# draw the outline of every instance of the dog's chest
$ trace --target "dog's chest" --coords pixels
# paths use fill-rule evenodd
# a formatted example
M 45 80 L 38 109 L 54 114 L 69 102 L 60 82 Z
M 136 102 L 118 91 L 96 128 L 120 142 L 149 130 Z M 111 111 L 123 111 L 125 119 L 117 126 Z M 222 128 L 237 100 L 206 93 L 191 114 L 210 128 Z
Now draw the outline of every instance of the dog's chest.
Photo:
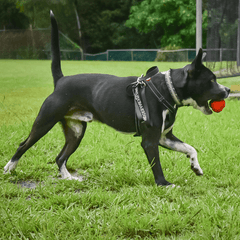
M 173 113 L 168 111 L 168 114 L 166 115 L 165 124 L 165 128 L 168 128 L 174 124 L 176 115 L 177 112 L 175 112 Z
M 162 118 L 163 122 L 162 127 L 162 131 L 163 135 L 165 132 L 165 134 L 171 129 L 172 129 L 174 122 L 175 122 L 176 112 L 171 112 L 168 110 L 164 110 L 162 113 Z

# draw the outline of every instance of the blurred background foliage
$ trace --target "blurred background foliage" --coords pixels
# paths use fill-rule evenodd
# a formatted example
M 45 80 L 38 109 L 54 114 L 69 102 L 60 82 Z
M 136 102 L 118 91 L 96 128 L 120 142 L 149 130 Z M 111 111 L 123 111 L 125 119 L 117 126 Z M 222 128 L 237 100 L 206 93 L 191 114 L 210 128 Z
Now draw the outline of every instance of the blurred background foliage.
M 49 10 L 52 9 L 58 21 L 59 29 L 72 40 L 83 48 L 84 52 L 91 53 L 103 52 L 107 49 L 143 48 L 148 49 L 161 48 L 170 45 L 175 45 L 184 48 L 195 48 L 195 21 L 196 5 L 195 0 L 102 0 L 4 0 L 0 0 L 0 29 L 26 29 L 30 28 L 35 29 L 50 27 Z M 207 21 L 206 0 L 203 0 L 203 34 L 206 34 Z M 79 36 L 77 16 L 79 17 L 81 28 L 81 41 Z M 207 43 L 203 42 L 203 46 Z
M 60 31 L 81 47 L 85 53 L 96 53 L 103 52 L 109 49 L 171 49 L 171 46 L 177 46 L 177 48 L 195 48 L 196 18 L 196 0 L 0 0 L 0 30 L 23 29 L 33 29 L 50 28 L 49 10 L 52 9 L 57 19 Z M 236 48 L 237 25 L 237 12 L 238 0 L 202 0 L 203 26 L 202 24 L 203 40 L 203 48 Z M 79 23 L 81 27 L 81 37 L 79 37 Z

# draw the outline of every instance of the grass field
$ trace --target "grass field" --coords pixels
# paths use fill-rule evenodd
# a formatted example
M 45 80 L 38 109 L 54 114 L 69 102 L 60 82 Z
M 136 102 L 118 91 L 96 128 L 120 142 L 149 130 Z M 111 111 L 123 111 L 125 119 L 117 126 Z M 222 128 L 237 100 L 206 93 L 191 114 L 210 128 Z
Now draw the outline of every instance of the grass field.
M 0 239 L 138 239 L 240 239 L 240 166 L 239 162 L 240 154 L 240 113 L 238 100 L 226 100 L 226 108 L 220 113 L 206 116 L 191 107 L 179 109 L 173 133 L 182 140 L 195 147 L 198 153 L 199 162 L 204 172 L 203 177 L 198 177 L 191 171 L 189 161 L 183 154 L 160 148 L 160 157 L 166 179 L 178 186 L 174 188 L 156 187 L 150 167 L 140 144 L 141 139 L 120 133 L 104 125 L 95 122 L 88 124 L 87 132 L 79 148 L 68 161 L 68 169 L 73 173 L 83 176 L 84 182 L 60 180 L 55 158 L 64 144 L 64 137 L 58 124 L 21 158 L 15 173 L 3 175 L 3 168 L 15 152 L 20 142 L 26 138 L 43 101 L 53 90 L 50 61 L 0 60 L 0 170 Z M 62 68 L 65 75 L 96 72 L 114 74 L 119 76 L 140 75 L 153 65 L 157 65 L 161 71 L 183 67 L 184 63 L 119 62 L 94 62 L 62 61 Z M 240 77 L 220 80 L 219 82 L 229 87 L 240 84 Z M 36 188 L 22 187 L 23 183 Z

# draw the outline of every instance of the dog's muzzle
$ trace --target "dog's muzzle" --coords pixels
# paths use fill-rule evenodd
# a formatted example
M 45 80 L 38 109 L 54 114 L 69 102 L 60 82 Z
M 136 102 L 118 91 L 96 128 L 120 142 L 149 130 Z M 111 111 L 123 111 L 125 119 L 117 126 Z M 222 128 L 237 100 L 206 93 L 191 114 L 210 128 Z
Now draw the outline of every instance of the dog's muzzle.
M 212 114 L 211 105 L 212 102 L 216 101 L 220 101 L 225 99 L 228 98 L 230 91 L 230 89 L 222 85 L 218 84 L 220 86 L 218 87 L 222 89 L 222 90 L 216 97 L 209 100 L 203 105 L 204 109 L 204 110 L 203 114 L 204 112 L 207 116 L 208 115 Z

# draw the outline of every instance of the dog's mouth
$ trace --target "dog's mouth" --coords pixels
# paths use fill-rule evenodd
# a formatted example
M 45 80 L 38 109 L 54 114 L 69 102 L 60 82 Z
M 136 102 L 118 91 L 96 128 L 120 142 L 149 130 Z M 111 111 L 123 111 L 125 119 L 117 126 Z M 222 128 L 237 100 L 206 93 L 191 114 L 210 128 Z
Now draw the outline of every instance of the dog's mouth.
M 213 101 L 213 99 L 206 101 L 204 105 L 203 104 L 204 109 L 204 113 L 207 115 L 209 115 L 213 113 L 211 105 L 214 101 L 220 101 L 225 99 L 223 98 L 221 99 L 214 99 Z
M 201 109 L 200 109 L 204 114 L 209 115 L 213 113 L 213 111 L 215 111 L 211 106 L 215 105 L 214 104 L 212 105 L 213 102 L 217 101 L 221 101 L 227 98 L 229 94 L 230 91 L 231 90 L 223 86 L 220 87 L 225 89 L 223 90 L 225 91 L 221 91 L 220 93 L 212 95 L 212 98 L 207 99 L 202 101 L 200 99 L 200 105 L 199 105 Z
M 203 106 L 204 106 L 204 112 L 203 113 L 207 115 L 209 115 L 213 113 L 213 111 L 211 109 L 211 102 L 214 100 L 208 100 L 208 102 L 207 100 Z
M 211 106 L 211 103 L 215 101 L 219 101 L 224 99 L 211 99 L 209 100 L 208 100 L 200 104 L 200 108 L 202 109 L 200 109 L 204 114 L 209 115 L 213 113 Z

